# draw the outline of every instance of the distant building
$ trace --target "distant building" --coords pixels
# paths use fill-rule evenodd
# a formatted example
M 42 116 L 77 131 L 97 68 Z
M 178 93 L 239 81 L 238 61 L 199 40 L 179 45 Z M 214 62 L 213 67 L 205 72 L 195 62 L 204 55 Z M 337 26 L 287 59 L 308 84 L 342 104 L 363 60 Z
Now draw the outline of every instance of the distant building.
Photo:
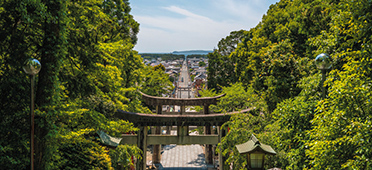
M 207 80 L 207 76 L 206 72 L 201 72 L 201 73 L 196 76 L 195 76 L 193 84 L 193 86 L 196 90 L 195 91 L 195 96 L 201 97 L 200 96 L 199 91 L 203 89 L 203 84 L 205 89 L 206 87 Z
M 177 71 L 178 74 L 180 71 L 180 67 L 176 67 L 171 65 L 172 66 L 165 67 L 165 72 L 169 72 L 171 70 Z

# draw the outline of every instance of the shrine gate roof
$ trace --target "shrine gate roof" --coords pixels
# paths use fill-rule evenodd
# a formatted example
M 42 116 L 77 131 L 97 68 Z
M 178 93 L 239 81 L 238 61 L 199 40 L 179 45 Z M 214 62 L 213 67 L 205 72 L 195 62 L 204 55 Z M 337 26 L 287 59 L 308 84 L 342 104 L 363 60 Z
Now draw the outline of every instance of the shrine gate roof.
M 141 92 L 140 92 L 142 95 L 142 99 L 149 105 L 154 105 L 152 106 L 161 105 L 168 105 L 187 106 L 201 106 L 214 104 L 215 106 L 217 103 L 217 99 L 221 97 L 225 96 L 225 94 L 222 94 L 218 96 L 212 97 L 192 98 L 178 98 L 158 97 L 145 94 Z

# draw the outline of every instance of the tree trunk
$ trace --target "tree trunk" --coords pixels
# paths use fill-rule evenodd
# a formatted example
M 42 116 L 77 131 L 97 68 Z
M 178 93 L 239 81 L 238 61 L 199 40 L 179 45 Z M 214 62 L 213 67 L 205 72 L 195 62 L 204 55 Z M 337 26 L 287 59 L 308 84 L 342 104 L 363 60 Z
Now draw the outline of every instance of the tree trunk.
M 46 5 L 49 16 L 47 16 L 43 24 L 44 34 L 43 42 L 41 52 L 42 52 L 40 61 L 42 66 L 42 68 L 38 76 L 38 81 L 36 94 L 35 101 L 37 108 L 42 112 L 46 112 L 48 116 L 48 114 L 54 114 L 45 106 L 49 106 L 57 104 L 59 99 L 59 83 L 57 78 L 59 73 L 61 60 L 63 56 L 63 43 L 62 38 L 63 36 L 60 31 L 64 25 L 62 13 L 64 12 L 63 3 L 66 2 L 58 0 L 54 1 L 45 0 L 43 3 Z M 48 117 L 44 117 L 39 115 L 40 116 L 35 116 L 35 169 L 41 170 L 46 169 L 45 164 L 47 159 L 51 159 L 47 155 L 46 151 L 48 146 L 46 146 L 46 137 L 50 130 L 50 121 L 47 121 Z

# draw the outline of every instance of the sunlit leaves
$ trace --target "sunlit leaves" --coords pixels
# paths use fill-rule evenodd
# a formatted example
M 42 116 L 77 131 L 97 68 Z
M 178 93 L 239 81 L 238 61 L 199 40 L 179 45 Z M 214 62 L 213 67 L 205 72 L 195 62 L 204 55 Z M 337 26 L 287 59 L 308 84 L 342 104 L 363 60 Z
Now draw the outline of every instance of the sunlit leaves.
M 371 53 L 370 49 L 371 41 L 366 39 L 371 33 L 371 31 L 363 28 L 372 26 L 365 20 L 364 16 L 371 15 L 371 11 L 363 9 L 370 7 L 370 3 L 366 1 L 360 1 L 356 2 L 350 1 L 342 1 L 340 15 L 334 17 L 333 25 L 338 32 L 339 56 L 343 60 L 340 65 L 329 75 L 335 79 L 326 81 L 326 85 L 330 86 L 329 91 L 328 98 L 319 103 L 317 107 L 317 113 L 312 121 L 315 128 L 309 132 L 313 140 L 308 142 L 311 147 L 307 154 L 313 159 L 312 163 L 315 169 L 326 167 L 333 169 L 369 169 L 371 166 L 369 159 L 371 155 L 369 138 L 371 138 L 369 127 L 371 127 L 371 73 L 371 61 L 370 57 Z
M 339 157 L 336 159 L 332 159 L 328 161 L 333 168 L 348 167 L 360 167 L 370 166 L 367 159 L 372 153 L 370 150 L 365 148 L 371 147 L 369 142 L 367 142 L 371 136 L 368 128 L 372 126 L 370 113 L 372 113 L 370 99 L 372 98 L 371 93 L 371 78 L 364 75 L 365 71 L 362 66 L 366 64 L 372 64 L 370 61 L 361 63 L 357 61 L 355 62 L 350 62 L 345 65 L 345 71 L 335 73 L 340 79 L 335 81 L 329 90 L 329 97 L 323 102 L 319 103 L 317 110 L 318 112 L 313 120 L 314 128 L 310 134 L 314 140 L 310 142 L 311 148 L 308 154 L 314 159 L 313 164 L 317 167 L 321 167 L 325 166 L 324 161 L 329 159 L 330 154 Z
M 169 79 L 169 75 L 164 72 L 164 70 L 160 69 L 154 69 L 154 68 L 150 66 L 146 66 L 142 71 L 141 91 L 146 94 L 156 96 L 162 96 L 162 94 L 170 94 L 170 91 L 174 88 L 173 85 Z
M 125 145 L 119 145 L 116 149 L 111 151 L 110 154 L 111 160 L 112 158 L 112 163 L 113 167 L 117 169 L 121 168 L 130 169 L 130 168 L 135 166 L 134 164 L 134 160 L 137 159 L 142 159 L 141 155 L 143 154 L 141 150 L 138 148 L 133 146 Z
M 239 169 L 243 169 L 247 164 L 247 160 L 245 155 L 240 155 L 237 150 L 235 145 L 241 144 L 247 142 L 251 134 L 261 132 L 262 125 L 261 122 L 265 119 L 261 116 L 254 116 L 250 113 L 237 113 L 231 117 L 230 121 L 225 123 L 222 128 L 227 131 L 228 130 L 227 134 L 222 139 L 218 146 L 222 149 L 217 151 L 220 152 L 227 157 L 225 164 L 233 163 L 235 168 Z
M 234 64 L 228 56 L 224 55 L 221 54 L 218 50 L 214 50 L 214 53 L 210 53 L 206 56 L 209 58 L 209 65 L 207 69 L 208 73 L 208 78 L 207 76 L 208 82 L 208 86 L 210 89 L 214 89 L 218 91 L 220 91 L 221 86 L 227 86 L 235 82 L 236 82 L 234 70 Z
M 246 91 L 241 83 L 237 83 L 235 84 L 234 84 L 230 87 L 225 87 L 222 89 L 222 93 L 227 94 L 223 97 L 219 98 L 219 102 L 216 109 L 220 109 L 219 112 L 225 113 L 243 110 L 251 108 L 263 109 L 263 110 L 267 109 L 264 106 L 262 99 L 256 94 L 255 94 L 253 89 L 249 87 Z
M 242 82 L 245 87 L 253 87 L 258 94 L 265 100 L 273 114 L 264 114 L 272 117 L 270 124 L 264 127 L 268 129 L 279 129 L 272 137 L 281 141 L 272 143 L 281 154 L 278 158 L 272 158 L 273 162 L 278 162 L 284 169 L 368 169 L 372 167 L 368 160 L 371 156 L 369 137 L 371 138 L 370 130 L 371 96 L 371 39 L 372 35 L 371 24 L 368 20 L 371 16 L 371 2 L 367 0 L 357 1 L 346 0 L 336 1 L 305 1 L 301 0 L 291 1 L 283 0 L 272 6 L 262 20 L 255 28 L 251 29 L 245 38 L 229 56 L 230 61 L 234 62 L 235 82 Z M 316 55 L 327 52 L 334 60 L 332 71 L 327 73 L 327 79 L 324 87 L 319 86 L 321 75 L 312 62 Z M 329 88 L 326 100 L 320 97 L 321 88 Z M 229 160 L 236 164 L 238 158 Z M 224 74 L 219 75 L 212 74 L 215 78 Z M 234 103 L 224 101 L 228 105 Z M 229 138 L 236 139 L 235 135 Z M 274 127 L 279 125 L 280 129 Z
M 256 134 L 260 133 L 264 130 L 265 126 L 269 119 L 261 113 L 266 110 L 266 106 L 262 99 L 257 95 L 254 92 L 252 88 L 250 88 L 246 91 L 242 85 L 242 83 L 237 83 L 229 87 L 222 87 L 222 93 L 227 94 L 219 99 L 219 103 L 215 106 L 211 107 L 211 110 L 213 110 L 224 113 L 228 112 L 245 110 L 246 109 L 252 109 L 251 111 L 244 113 L 238 113 L 233 115 L 230 120 L 221 127 L 228 132 L 225 137 L 223 137 L 220 144 L 221 150 L 218 149 L 218 152 L 222 153 L 227 159 L 225 164 L 232 163 L 234 164 L 234 168 L 241 169 L 247 164 L 246 156 L 240 155 L 235 146 L 236 145 L 241 144 L 247 141 L 252 133 Z M 201 93 L 203 97 L 210 96 L 216 96 L 215 91 L 206 90 Z
M 59 152 L 54 154 L 52 158 L 52 162 L 49 163 L 47 167 L 49 169 L 81 169 L 79 168 L 86 169 L 97 169 L 95 168 L 104 169 L 113 169 L 111 166 L 111 159 L 108 154 L 108 152 L 105 148 L 90 140 L 86 139 L 82 136 L 71 136 L 71 138 L 65 138 L 63 137 L 59 139 L 61 147 L 59 148 Z
M 109 155 L 93 138 L 95 131 L 99 129 L 104 130 L 111 135 L 117 136 L 121 133 L 136 130 L 130 122 L 112 120 L 115 109 L 142 110 L 148 113 L 148 109 L 142 106 L 135 88 L 133 87 L 140 77 L 139 69 L 143 67 L 142 59 L 133 49 L 133 45 L 137 40 L 138 24 L 130 14 L 129 2 L 125 0 L 102 1 L 98 0 L 64 1 L 41 1 L 37 0 L 25 1 L 6 0 L 0 2 L 0 45 L 0 68 L 1 100 L 4 105 L 1 120 L 3 127 L 2 134 L 11 144 L 1 142 L 1 152 L 0 161 L 2 165 L 8 165 L 7 169 L 23 169 L 30 163 L 27 158 L 29 136 L 18 132 L 27 130 L 29 126 L 28 122 L 29 91 L 29 80 L 22 76 L 22 62 L 27 58 L 36 58 L 41 59 L 44 73 L 39 73 L 36 79 L 38 86 L 36 117 L 37 155 L 39 169 L 91 169 L 95 168 L 110 169 L 111 165 Z M 18 127 L 9 126 L 13 124 Z

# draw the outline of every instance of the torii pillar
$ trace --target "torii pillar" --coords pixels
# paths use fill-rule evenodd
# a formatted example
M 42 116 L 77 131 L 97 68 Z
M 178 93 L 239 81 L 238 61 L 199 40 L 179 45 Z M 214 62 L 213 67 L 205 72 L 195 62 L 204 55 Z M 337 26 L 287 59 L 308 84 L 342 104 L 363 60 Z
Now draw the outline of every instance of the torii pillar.
M 205 147 L 205 159 L 207 164 L 213 164 L 213 156 L 212 145 L 210 145 L 206 144 Z M 207 135 L 211 135 L 211 126 L 205 126 L 204 131 L 206 136 Z M 208 114 L 209 114 L 209 104 L 204 104 L 203 111 L 205 115 Z
M 160 160 L 162 159 L 160 157 L 161 153 L 160 155 L 161 150 L 160 145 L 153 145 L 153 151 L 152 160 L 154 164 L 160 164 Z M 156 106 L 156 113 L 158 114 L 162 114 L 162 104 L 161 106 L 160 104 Z M 155 129 L 155 134 L 159 135 L 161 132 L 161 128 L 160 126 L 156 126 Z

